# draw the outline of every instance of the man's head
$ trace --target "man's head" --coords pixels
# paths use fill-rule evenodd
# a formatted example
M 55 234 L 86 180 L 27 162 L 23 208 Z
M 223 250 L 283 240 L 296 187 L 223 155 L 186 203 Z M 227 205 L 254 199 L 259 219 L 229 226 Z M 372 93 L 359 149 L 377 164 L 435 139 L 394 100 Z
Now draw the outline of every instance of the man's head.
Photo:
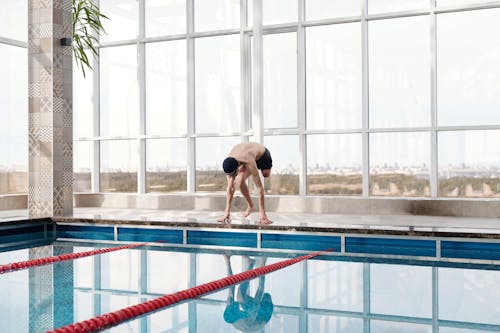
M 238 162 L 235 158 L 231 157 L 227 157 L 223 162 L 223 169 L 227 176 L 236 176 L 238 169 Z

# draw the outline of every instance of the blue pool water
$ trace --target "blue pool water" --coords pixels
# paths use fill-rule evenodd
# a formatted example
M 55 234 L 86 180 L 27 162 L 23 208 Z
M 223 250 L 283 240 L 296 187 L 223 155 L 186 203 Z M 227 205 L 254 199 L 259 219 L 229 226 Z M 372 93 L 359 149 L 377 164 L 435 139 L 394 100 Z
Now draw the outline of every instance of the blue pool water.
M 233 290 L 227 289 L 132 320 L 107 330 L 107 332 L 240 332 L 239 328 L 260 332 L 359 333 L 417 333 L 432 332 L 447 333 L 500 332 L 500 272 L 497 265 L 446 262 L 420 261 L 416 258 L 395 260 L 365 257 L 321 256 L 269 274 L 262 280 L 256 279 L 250 282 L 246 293 L 240 284 Z M 80 321 L 227 276 L 229 264 L 234 274 L 246 270 L 252 261 L 256 267 L 263 263 L 269 264 L 304 254 L 293 250 L 276 249 L 253 251 L 228 249 L 156 246 L 119 251 L 0 275 L 0 332 L 42 332 Z M 49 245 L 12 249 L 0 253 L 0 264 L 75 252 L 79 252 L 119 245 L 115 242 L 71 241 L 56 241 Z M 259 291 L 267 296 L 254 299 L 239 297 L 241 305 L 236 303 L 239 289 L 245 295 L 252 297 Z M 227 313 L 236 306 L 242 313 L 237 321 Z

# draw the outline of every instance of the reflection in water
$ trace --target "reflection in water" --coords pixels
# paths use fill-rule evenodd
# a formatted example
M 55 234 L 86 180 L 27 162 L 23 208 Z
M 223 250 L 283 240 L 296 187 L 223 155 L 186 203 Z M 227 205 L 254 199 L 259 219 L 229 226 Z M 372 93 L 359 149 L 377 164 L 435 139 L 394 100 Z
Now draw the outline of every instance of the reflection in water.
M 237 332 L 296 333 L 358 333 L 367 330 L 378 333 L 432 333 L 435 321 L 442 333 L 500 332 L 500 271 L 496 260 L 490 265 L 471 263 L 461 264 L 443 261 L 443 267 L 412 259 L 395 262 L 376 259 L 378 262 L 348 261 L 325 257 L 304 262 L 208 295 L 126 322 L 116 328 L 116 332 L 227 333 Z M 252 269 L 283 260 L 283 256 L 265 252 L 263 257 L 226 249 L 187 251 L 165 248 L 143 248 L 78 259 L 70 262 L 58 263 L 0 275 L 0 312 L 1 332 L 40 333 L 97 316 L 218 279 L 223 275 Z M 57 243 L 53 246 L 0 252 L 0 264 L 100 248 L 102 244 L 86 247 L 79 243 Z
M 223 315 L 225 322 L 232 324 L 237 329 L 243 332 L 252 332 L 262 329 L 270 320 L 274 308 L 271 295 L 264 292 L 265 280 L 265 275 L 261 275 L 258 280 L 258 287 L 253 298 L 249 293 L 250 281 L 246 281 L 238 285 L 238 291 L 235 298 L 235 285 L 231 286 L 228 290 L 227 305 Z M 244 266 L 248 270 L 258 267 L 264 266 L 267 259 L 266 257 L 259 257 L 255 259 L 248 256 L 243 256 Z M 233 274 L 229 255 L 224 255 L 228 276 L 232 276 Z

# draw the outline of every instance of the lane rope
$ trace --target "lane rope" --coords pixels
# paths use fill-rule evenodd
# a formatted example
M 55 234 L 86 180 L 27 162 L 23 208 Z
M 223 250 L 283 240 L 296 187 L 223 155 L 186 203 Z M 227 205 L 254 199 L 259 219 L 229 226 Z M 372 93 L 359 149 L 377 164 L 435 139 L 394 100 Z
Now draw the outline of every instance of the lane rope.
M 63 261 L 71 260 L 79 258 L 91 256 L 100 254 L 143 246 L 153 243 L 149 242 L 147 243 L 137 243 L 114 247 L 95 250 L 81 252 L 75 253 L 71 253 L 60 255 L 35 259 L 31 260 L 0 265 L 0 274 L 26 269 L 38 266 L 47 265 Z
M 172 294 L 165 295 L 155 299 L 141 303 L 99 316 L 50 331 L 46 333 L 91 333 L 101 331 L 117 325 L 134 318 L 144 315 L 189 299 L 193 299 L 201 296 L 227 287 L 248 280 L 264 275 L 314 257 L 333 250 L 324 250 L 282 261 L 250 270 L 241 273 L 226 277 Z

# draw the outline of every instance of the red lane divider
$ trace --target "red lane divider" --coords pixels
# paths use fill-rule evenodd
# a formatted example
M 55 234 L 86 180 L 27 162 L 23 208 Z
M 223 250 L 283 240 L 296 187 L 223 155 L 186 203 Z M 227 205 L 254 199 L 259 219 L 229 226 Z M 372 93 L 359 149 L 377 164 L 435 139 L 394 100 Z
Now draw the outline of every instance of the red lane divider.
M 180 302 L 186 300 L 196 298 L 205 294 L 248 280 L 255 278 L 261 275 L 267 274 L 294 264 L 332 250 L 325 250 L 282 261 L 269 265 L 242 272 L 238 274 L 230 276 L 175 293 L 164 296 L 132 306 L 128 307 L 93 318 L 56 329 L 46 333 L 88 333 L 101 331 L 117 325 L 121 323 L 140 316 Z
M 46 265 L 58 262 L 69 260 L 100 254 L 116 251 L 124 249 L 128 249 L 137 247 L 144 246 L 151 243 L 136 243 L 132 244 L 121 246 L 96 250 L 80 252 L 78 253 L 70 253 L 61 255 L 42 258 L 19 262 L 2 265 L 0 265 L 0 274 L 30 268 L 32 267 Z

